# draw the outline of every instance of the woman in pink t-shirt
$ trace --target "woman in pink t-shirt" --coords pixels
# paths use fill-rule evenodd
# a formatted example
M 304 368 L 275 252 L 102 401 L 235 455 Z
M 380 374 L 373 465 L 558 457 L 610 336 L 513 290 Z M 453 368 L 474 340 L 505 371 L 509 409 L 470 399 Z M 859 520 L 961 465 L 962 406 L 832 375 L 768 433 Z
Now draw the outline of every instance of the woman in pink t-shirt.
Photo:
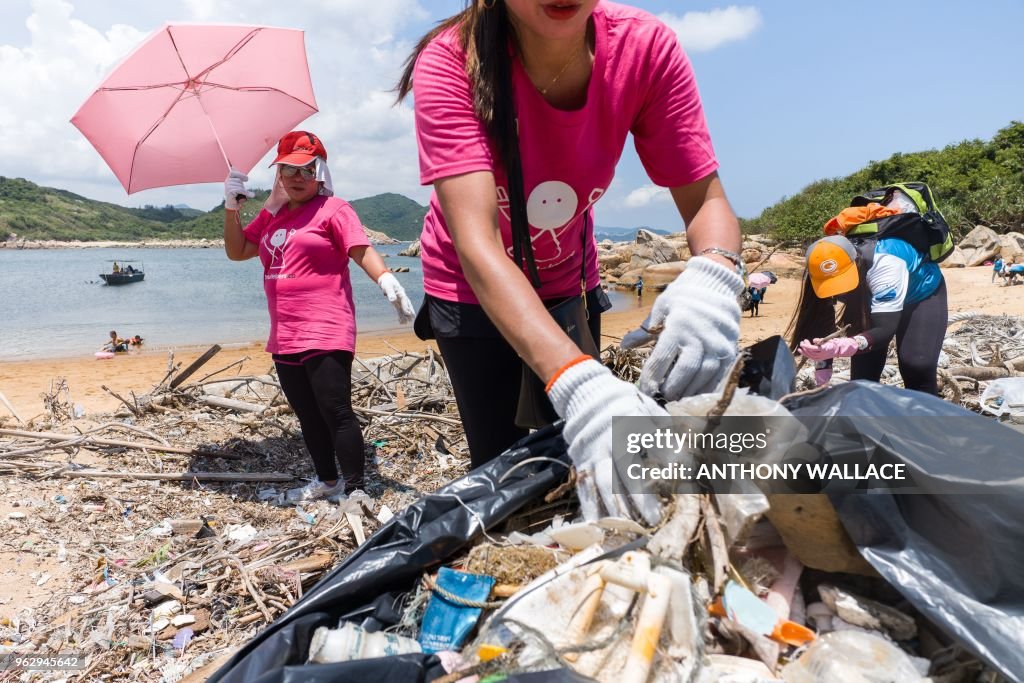
M 267 349 L 273 356 L 282 390 L 297 415 L 317 476 L 310 484 L 287 494 L 291 502 L 344 495 L 362 487 L 365 461 L 362 434 L 351 404 L 351 372 L 356 336 L 355 312 L 348 266 L 350 257 L 376 282 L 396 308 L 401 324 L 412 320 L 414 310 L 404 290 L 369 242 L 358 216 L 347 202 L 333 196 L 326 150 L 317 136 L 304 131 L 295 131 L 281 138 L 278 147 L 274 188 L 256 219 L 243 229 L 238 205 L 253 193 L 245 191 L 246 175 L 232 170 L 225 182 L 225 251 L 231 260 L 244 260 L 258 256 L 264 267 L 264 283 L 271 323 Z
M 742 290 L 739 227 L 723 190 L 693 73 L 674 33 L 652 15 L 633 8 L 596 0 L 475 0 L 423 38 L 410 58 L 399 86 L 399 96 L 414 95 L 422 183 L 435 186 L 421 240 L 426 300 L 416 324 L 422 334 L 436 336 L 453 382 L 474 465 L 488 461 L 526 433 L 514 424 L 522 361 L 547 383 L 548 396 L 565 422 L 564 434 L 581 479 L 581 496 L 587 516 L 597 515 L 596 501 L 585 491 L 597 478 L 610 513 L 623 501 L 609 494 L 612 415 L 665 414 L 650 395 L 672 398 L 712 390 L 735 356 L 740 313 L 736 298 Z M 579 294 L 583 268 L 592 332 L 599 341 L 600 312 L 608 306 L 601 295 L 591 216 L 593 204 L 606 192 L 629 133 L 652 182 L 669 189 L 686 227 L 692 257 L 685 272 L 661 294 L 642 329 L 626 337 L 624 347 L 658 340 L 638 387 L 621 381 L 597 361 L 583 354 L 547 313 L 544 305 Z

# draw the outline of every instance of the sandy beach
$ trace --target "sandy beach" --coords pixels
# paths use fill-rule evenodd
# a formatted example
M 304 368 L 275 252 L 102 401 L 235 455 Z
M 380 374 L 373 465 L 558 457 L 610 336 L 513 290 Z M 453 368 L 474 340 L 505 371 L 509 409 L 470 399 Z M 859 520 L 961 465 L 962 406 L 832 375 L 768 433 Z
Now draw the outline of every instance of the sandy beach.
M 95 360 L 90 350 L 81 357 L 0 362 L 0 389 L 23 420 L 44 412 L 42 397 L 56 377 L 66 378 L 72 400 L 83 407 L 87 414 L 113 411 L 119 403 L 103 386 L 125 397 L 147 393 L 168 371 L 168 351 L 144 350 L 109 360 Z M 996 314 L 1024 314 L 1024 288 L 1008 287 L 990 283 L 991 269 L 987 267 L 943 270 L 949 288 L 950 312 L 976 310 Z M 741 343 L 746 345 L 785 330 L 798 299 L 800 286 L 796 278 L 783 278 L 769 289 L 757 319 L 744 314 L 741 327 Z M 272 365 L 271 357 L 263 351 L 263 342 L 231 346 L 223 349 L 196 374 L 197 379 L 245 358 L 242 364 L 231 368 L 223 376 L 266 373 Z M 357 356 L 366 358 L 406 351 L 424 351 L 430 344 L 417 339 L 409 327 L 359 334 Z M 633 308 L 604 315 L 602 347 L 616 342 L 628 331 L 642 322 L 654 301 L 652 292 Z M 185 367 L 203 353 L 208 346 L 173 349 L 175 363 Z M 7 409 L 0 405 L 0 415 L 7 415 Z

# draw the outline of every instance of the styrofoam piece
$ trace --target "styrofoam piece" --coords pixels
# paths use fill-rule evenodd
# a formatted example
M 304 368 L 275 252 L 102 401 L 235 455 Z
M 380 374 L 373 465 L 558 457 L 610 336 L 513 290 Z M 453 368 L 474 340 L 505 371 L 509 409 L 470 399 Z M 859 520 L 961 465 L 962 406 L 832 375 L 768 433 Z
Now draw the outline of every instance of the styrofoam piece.
M 632 519 L 617 517 L 603 517 L 595 521 L 596 525 L 606 530 L 618 533 L 629 533 L 644 537 L 650 533 L 648 529 Z
M 180 612 L 182 608 L 181 604 L 176 599 L 171 599 L 161 603 L 153 608 L 152 615 L 154 620 L 167 619 Z
M 570 524 L 549 530 L 545 533 L 553 540 L 569 550 L 578 551 L 595 544 L 600 544 L 604 542 L 605 534 L 603 530 L 594 523 L 582 522 L 583 523 Z

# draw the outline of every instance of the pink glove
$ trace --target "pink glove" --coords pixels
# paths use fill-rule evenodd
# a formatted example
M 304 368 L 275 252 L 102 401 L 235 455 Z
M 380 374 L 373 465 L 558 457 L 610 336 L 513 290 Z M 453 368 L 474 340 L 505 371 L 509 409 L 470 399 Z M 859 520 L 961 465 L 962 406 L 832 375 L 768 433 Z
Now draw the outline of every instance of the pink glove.
M 831 367 L 825 367 L 827 368 L 816 369 L 814 374 L 816 386 L 819 387 L 828 384 L 831 379 L 833 371 Z
M 832 359 L 838 357 L 850 357 L 854 355 L 860 350 L 860 346 L 854 337 L 842 337 L 823 342 L 818 345 L 814 344 L 809 340 L 803 340 L 800 344 L 799 349 L 802 355 L 812 360 L 817 361 Z

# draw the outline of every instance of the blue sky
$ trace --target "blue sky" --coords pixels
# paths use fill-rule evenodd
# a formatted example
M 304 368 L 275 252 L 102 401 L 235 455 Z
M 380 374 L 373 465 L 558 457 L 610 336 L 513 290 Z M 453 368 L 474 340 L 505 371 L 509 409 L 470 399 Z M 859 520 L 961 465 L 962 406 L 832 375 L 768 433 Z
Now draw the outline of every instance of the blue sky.
M 727 191 L 738 214 L 748 217 L 817 179 L 844 175 L 893 153 L 938 148 L 966 139 L 987 138 L 1012 120 L 1024 120 L 1024 55 L 1019 34 L 1024 22 L 1024 2 L 1017 0 L 859 3 L 797 0 L 736 3 L 634 0 L 630 3 L 664 17 L 677 31 L 694 64 Z M 429 190 L 418 186 L 411 111 L 391 106 L 387 91 L 412 43 L 430 24 L 462 7 L 461 0 L 291 0 L 170 0 L 160 3 L 69 0 L 5 0 L 0 5 L 0 86 L 8 95 L 0 105 L 0 175 L 17 176 L 125 205 L 183 203 L 207 210 L 220 200 L 220 186 L 210 184 L 152 190 L 128 196 L 68 119 L 116 60 L 165 21 L 211 21 L 281 25 L 304 29 L 320 111 L 304 124 L 327 141 L 338 192 L 349 199 L 392 190 L 425 202 Z M 665 195 L 652 188 L 629 145 L 611 189 L 596 207 L 599 225 L 678 228 L 681 221 Z M 252 174 L 257 185 L 270 181 L 262 163 Z

